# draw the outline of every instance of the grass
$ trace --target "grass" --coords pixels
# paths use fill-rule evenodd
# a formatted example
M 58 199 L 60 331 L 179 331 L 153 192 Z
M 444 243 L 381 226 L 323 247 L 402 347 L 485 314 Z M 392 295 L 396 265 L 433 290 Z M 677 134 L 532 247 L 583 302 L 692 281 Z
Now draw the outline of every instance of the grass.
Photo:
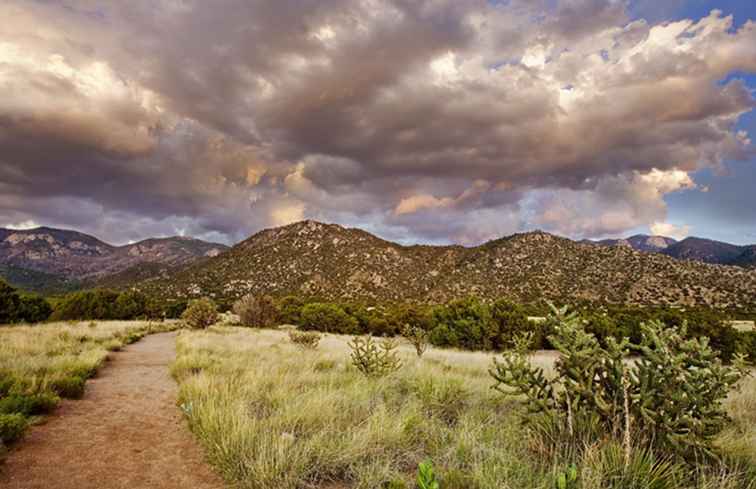
M 40 416 L 53 410 L 61 398 L 80 398 L 83 394 L 86 380 L 93 376 L 106 359 L 108 351 L 117 350 L 149 333 L 167 330 L 175 327 L 172 323 L 154 324 L 143 322 L 112 321 L 106 322 L 53 323 L 33 326 L 14 326 L 0 327 L 0 447 L 21 437 L 25 428 Z
M 171 372 L 180 384 L 180 402 L 191 428 L 206 449 L 211 462 L 230 483 L 242 488 L 411 488 L 418 465 L 427 458 L 433 461 L 444 489 L 553 488 L 556 475 L 567 467 L 568 460 L 538 457 L 536 445 L 521 424 L 516 405 L 501 398 L 491 387 L 491 354 L 431 349 L 419 360 L 408 343 L 399 348 L 404 367 L 390 376 L 370 380 L 349 364 L 348 337 L 325 335 L 316 351 L 303 350 L 293 345 L 284 332 L 215 326 L 206 331 L 182 332 L 178 339 L 178 356 Z M 752 474 L 756 442 L 756 385 L 752 378 L 740 393 L 734 394 L 728 402 L 735 423 L 719 440 L 722 451 L 739 460 L 692 474 L 652 453 L 635 453 L 631 461 L 632 477 L 624 473 L 624 460 L 612 444 L 588 447 L 579 461 L 582 489 L 616 488 L 735 489 L 755 487 Z M 555 357 L 551 352 L 536 355 L 533 361 L 549 368 Z

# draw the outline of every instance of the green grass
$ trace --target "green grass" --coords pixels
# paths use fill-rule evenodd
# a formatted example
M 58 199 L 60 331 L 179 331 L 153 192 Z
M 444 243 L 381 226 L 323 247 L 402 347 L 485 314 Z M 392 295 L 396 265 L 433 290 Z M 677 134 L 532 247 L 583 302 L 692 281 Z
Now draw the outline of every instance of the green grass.
M 206 449 L 211 462 L 229 482 L 243 488 L 353 487 L 358 488 L 414 487 L 415 472 L 422 461 L 432 459 L 443 488 L 552 488 L 558 472 L 565 469 L 568 460 L 539 458 L 536 443 L 521 424 L 516 405 L 501 398 L 492 388 L 488 372 L 492 354 L 431 349 L 419 360 L 407 343 L 399 349 L 405 365 L 399 372 L 379 379 L 367 379 L 349 364 L 348 337 L 325 335 L 318 350 L 304 351 L 294 346 L 282 331 L 214 327 L 204 332 L 182 332 L 178 340 L 178 357 L 171 371 L 180 384 L 180 402 L 191 428 Z M 612 443 L 588 448 L 579 463 L 582 489 L 666 487 L 704 489 L 753 487 L 753 478 L 745 474 L 756 460 L 754 452 L 756 385 L 752 380 L 729 400 L 735 423 L 719 440 L 724 452 L 740 457 L 740 466 L 733 462 L 692 475 L 675 464 L 665 469 L 666 459 L 655 454 L 635 453 L 632 460 L 633 474 L 623 474 L 624 463 Z M 532 360 L 548 367 L 553 362 L 554 354 L 539 354 Z
M 156 324 L 141 322 L 111 321 L 107 322 L 54 323 L 34 326 L 9 326 L 0 328 L 0 445 L 17 440 L 27 425 L 35 421 L 36 417 L 52 411 L 61 398 L 78 398 L 83 395 L 86 380 L 93 376 L 106 359 L 108 351 L 118 350 L 125 345 L 138 340 L 146 334 L 175 328 L 174 323 Z

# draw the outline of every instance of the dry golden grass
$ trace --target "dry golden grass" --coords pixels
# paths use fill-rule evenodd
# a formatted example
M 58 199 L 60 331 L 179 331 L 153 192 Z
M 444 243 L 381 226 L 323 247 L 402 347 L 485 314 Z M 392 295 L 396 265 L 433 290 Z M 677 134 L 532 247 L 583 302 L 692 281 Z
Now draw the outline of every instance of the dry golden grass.
M 431 458 L 443 476 L 443 487 L 453 489 L 552 488 L 555 471 L 565 468 L 565 460 L 537 460 L 532 451 L 513 402 L 502 400 L 491 388 L 490 369 L 493 354 L 430 348 L 420 360 L 406 342 L 399 349 L 404 365 L 398 372 L 383 378 L 367 379 L 349 364 L 349 337 L 326 334 L 315 351 L 304 351 L 291 343 L 285 332 L 217 326 L 203 332 L 182 332 L 178 340 L 179 355 L 171 371 L 181 384 L 180 402 L 192 429 L 206 448 L 211 461 L 228 481 L 241 488 L 312 488 L 316 487 L 409 488 L 418 463 Z M 740 393 L 733 394 L 728 402 L 735 424 L 719 439 L 724 453 L 749 457 L 756 464 L 753 447 L 756 383 L 750 380 Z M 741 472 L 726 468 L 716 477 L 706 474 L 674 489 L 731 489 L 748 487 Z M 581 468 L 596 477 L 584 481 L 581 489 L 604 489 L 608 467 L 604 451 L 588 450 Z M 548 370 L 557 356 L 552 352 L 539 352 L 532 360 Z

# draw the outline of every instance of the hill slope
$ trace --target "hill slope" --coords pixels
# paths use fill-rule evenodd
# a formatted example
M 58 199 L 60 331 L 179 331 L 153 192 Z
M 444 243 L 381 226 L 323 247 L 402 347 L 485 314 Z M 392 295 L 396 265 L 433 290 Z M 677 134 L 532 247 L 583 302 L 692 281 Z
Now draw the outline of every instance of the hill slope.
M 91 284 L 102 278 L 147 264 L 157 264 L 167 267 L 179 267 L 207 257 L 215 256 L 226 250 L 226 246 L 194 239 L 179 237 L 146 240 L 138 243 L 115 247 L 89 235 L 73 231 L 42 227 L 29 230 L 18 230 L 0 229 L 0 274 L 23 287 L 30 288 L 27 284 L 37 284 L 31 290 L 45 290 L 57 281 L 67 284 L 79 281 L 85 281 Z
M 676 260 L 658 253 L 642 253 L 626 246 L 603 247 L 576 242 L 541 232 L 518 234 L 471 248 L 456 246 L 403 246 L 383 240 L 364 231 L 310 221 L 305 221 L 284 227 L 262 231 L 223 254 L 161 278 L 145 281 L 139 286 L 147 292 L 168 298 L 185 298 L 209 295 L 219 300 L 232 300 L 246 293 L 295 294 L 326 298 L 377 301 L 441 301 L 473 294 L 491 298 L 505 296 L 524 301 L 546 298 L 562 301 L 590 300 L 643 304 L 694 304 L 722 306 L 739 306 L 756 303 L 756 272 L 739 268 Z

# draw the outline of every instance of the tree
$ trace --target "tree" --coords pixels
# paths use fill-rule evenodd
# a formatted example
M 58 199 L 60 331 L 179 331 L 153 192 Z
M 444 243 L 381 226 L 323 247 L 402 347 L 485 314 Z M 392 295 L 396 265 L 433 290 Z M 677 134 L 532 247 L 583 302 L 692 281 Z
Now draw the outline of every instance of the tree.
M 492 320 L 490 308 L 475 297 L 452 301 L 444 305 L 435 307 L 432 313 L 434 327 L 430 335 L 431 343 L 438 346 L 448 346 L 469 349 L 491 350 L 499 337 L 498 325 Z
M 69 294 L 56 304 L 51 319 L 56 320 L 103 320 L 118 319 L 116 303 L 119 297 L 118 293 L 110 290 L 99 289 L 95 290 L 82 291 Z
M 491 318 L 499 335 L 492 340 L 494 349 L 500 349 L 513 346 L 515 338 L 530 331 L 536 332 L 537 326 L 529 320 L 521 306 L 504 299 L 500 299 L 493 304 L 491 308 Z M 541 342 L 541 338 L 535 338 L 536 346 L 540 348 Z
M 280 321 L 285 324 L 300 325 L 301 323 L 301 312 L 306 303 L 301 298 L 294 296 L 286 296 L 279 301 L 278 307 L 280 314 Z
M 324 303 L 314 303 L 305 305 L 301 312 L 301 326 L 303 330 L 315 330 L 341 334 L 354 334 L 358 332 L 358 324 L 357 320 L 350 316 L 340 307 L 334 304 Z
M 17 317 L 20 300 L 19 296 L 14 288 L 7 284 L 4 280 L 0 279 L 0 324 L 6 324 L 15 322 L 18 318 Z
M 143 316 L 146 314 L 147 306 L 147 299 L 145 295 L 137 291 L 128 291 L 120 293 L 115 302 L 115 313 L 118 318 L 124 320 L 135 319 Z
M 22 320 L 29 323 L 37 323 L 45 321 L 49 318 L 52 312 L 52 308 L 47 300 L 39 296 L 31 295 L 20 297 L 18 319 Z

